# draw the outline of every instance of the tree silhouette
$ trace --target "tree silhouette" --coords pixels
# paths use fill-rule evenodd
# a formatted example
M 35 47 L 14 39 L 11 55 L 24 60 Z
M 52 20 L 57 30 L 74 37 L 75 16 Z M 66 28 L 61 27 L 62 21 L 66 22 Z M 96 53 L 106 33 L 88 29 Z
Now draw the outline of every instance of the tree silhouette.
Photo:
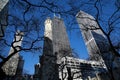
M 119 28 L 120 22 L 120 1 L 118 0 L 107 1 L 99 0 L 85 0 L 87 1 L 81 0 L 71 0 L 67 1 L 61 0 L 35 0 L 37 1 L 29 0 L 10 0 L 9 3 L 9 11 L 7 15 L 6 13 L 6 23 L 4 23 L 0 22 L 2 37 L 0 34 L 1 39 L 0 40 L 0 47 L 1 45 L 0 52 L 0 57 L 1 61 L 0 63 L 0 67 L 2 67 L 4 63 L 10 59 L 10 57 L 17 53 L 17 52 L 24 51 L 36 52 L 36 51 L 40 52 L 42 50 L 42 46 L 40 45 L 36 45 L 38 44 L 42 41 L 43 41 L 44 36 L 42 35 L 44 30 L 44 24 L 43 24 L 46 18 L 46 17 L 51 16 L 51 14 L 61 15 L 62 18 L 66 20 L 65 21 L 69 30 L 78 29 L 80 29 L 75 27 L 76 23 L 77 24 L 75 16 L 80 11 L 78 10 L 83 10 L 91 14 L 95 17 L 95 20 L 99 26 L 101 31 L 103 32 L 106 37 L 108 41 L 110 46 L 110 50 L 114 56 L 119 57 L 120 57 L 120 53 L 119 55 L 120 49 L 120 31 L 119 33 L 120 26 Z M 11 42 L 6 37 L 10 35 L 11 34 L 15 34 L 17 30 L 24 32 L 24 39 L 22 40 L 23 46 L 19 46 L 15 47 L 13 45 L 16 41 Z M 5 50 L 6 47 L 11 47 L 15 50 L 14 51 L 11 55 L 7 56 L 4 56 Z M 114 8 L 110 11 L 109 11 L 111 7 L 110 7 L 107 6 L 112 5 Z M 8 30 L 7 28 L 5 32 L 4 30 L 4 26 L 7 26 Z M 108 7 L 108 10 L 106 9 L 103 8 L 107 7 Z M 18 47 L 19 49 L 20 50 L 16 51 Z M 106 3 L 110 3 L 110 4 L 106 4 Z M 114 58 L 113 56 L 113 60 L 114 62 Z

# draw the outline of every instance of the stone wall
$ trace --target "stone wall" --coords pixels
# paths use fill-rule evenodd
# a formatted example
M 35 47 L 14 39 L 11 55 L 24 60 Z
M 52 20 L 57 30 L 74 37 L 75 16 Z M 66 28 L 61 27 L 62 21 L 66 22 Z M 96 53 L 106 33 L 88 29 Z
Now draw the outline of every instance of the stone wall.
M 68 80 L 69 77 L 73 78 L 70 80 L 110 80 L 108 75 L 107 72 L 106 66 L 104 66 L 101 62 L 93 61 L 89 61 L 75 58 L 71 57 L 63 57 L 61 61 L 61 63 L 59 67 L 59 78 L 62 80 Z M 106 74 L 106 75 L 102 75 L 102 76 L 100 74 Z M 105 77 L 104 79 L 103 76 Z M 99 77 L 98 75 L 99 74 Z

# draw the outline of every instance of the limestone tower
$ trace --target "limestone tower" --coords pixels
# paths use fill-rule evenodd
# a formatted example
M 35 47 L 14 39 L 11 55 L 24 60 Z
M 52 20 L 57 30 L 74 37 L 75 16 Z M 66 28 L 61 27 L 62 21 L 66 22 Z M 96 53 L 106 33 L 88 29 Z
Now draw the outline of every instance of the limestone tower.
M 59 77 L 58 72 L 58 64 L 60 61 L 62 57 L 67 56 L 72 56 L 71 50 L 68 38 L 65 27 L 63 20 L 57 17 L 52 18 L 54 19 L 47 18 L 45 22 L 45 28 L 44 39 L 44 43 L 43 54 L 40 60 L 41 66 L 41 71 L 40 69 L 41 73 L 40 71 L 41 75 L 41 80 L 58 80 Z
M 20 57 L 18 53 L 17 53 L 11 57 L 3 66 L 4 67 L 2 67 L 4 72 L 6 73 L 4 74 L 11 76 L 15 76 L 16 75 L 19 63 L 19 61 Z M 23 33 L 19 31 L 16 33 L 16 35 L 14 41 L 14 42 L 13 46 L 16 47 L 17 51 L 18 50 L 20 49 L 15 46 L 21 46 L 21 44 L 23 37 L 22 38 L 23 34 Z M 12 54 L 14 51 L 13 47 L 12 46 L 8 55 Z M 23 66 L 23 65 L 24 64 L 20 65 Z M 23 63 L 23 62 L 22 61 L 22 63 Z
M 45 22 L 45 31 L 44 35 L 45 37 L 44 48 L 44 52 L 42 53 L 46 54 L 45 50 L 46 51 L 47 48 L 47 52 L 49 50 L 54 51 L 52 53 L 50 52 L 51 55 L 57 55 L 58 60 L 59 59 L 65 56 L 72 56 L 71 51 L 70 45 L 66 31 L 65 26 L 63 20 L 57 17 L 55 17 L 51 20 L 49 17 Z M 50 47 L 52 49 L 49 49 Z M 49 52 L 46 53 L 48 54 Z M 49 45 L 49 48 L 48 47 Z

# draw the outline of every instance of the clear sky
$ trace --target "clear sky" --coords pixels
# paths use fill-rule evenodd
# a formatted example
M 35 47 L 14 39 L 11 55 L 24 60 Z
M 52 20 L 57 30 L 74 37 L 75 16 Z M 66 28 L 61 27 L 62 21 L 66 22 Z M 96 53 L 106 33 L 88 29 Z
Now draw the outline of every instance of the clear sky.
M 80 33 L 80 29 L 78 29 L 78 25 L 75 25 L 75 28 L 71 30 L 69 28 L 67 25 L 66 21 L 67 21 L 66 18 L 63 19 L 65 21 L 65 25 L 67 27 L 66 30 L 67 30 L 68 35 L 71 47 L 74 50 L 74 52 L 76 52 L 79 57 L 79 58 L 84 59 L 88 58 L 88 54 L 86 49 L 86 47 L 84 43 L 81 33 Z M 42 52 L 38 52 L 34 54 L 34 53 L 31 52 L 23 52 L 24 51 L 20 52 L 21 55 L 22 55 L 25 61 L 25 63 L 24 63 L 24 70 L 25 70 L 25 72 L 31 73 L 30 74 L 34 74 L 34 65 L 37 64 L 39 62 L 39 55 L 41 55 Z M 80 5 L 80 3 L 82 1 L 84 2 L 84 0 L 76 0 L 77 1 L 71 0 L 71 1 L 73 1 L 75 4 L 71 5 L 75 7 L 79 7 L 77 11 L 76 9 L 74 9 L 75 10 L 75 14 L 74 15 L 76 15 L 76 12 L 78 12 L 78 10 L 83 10 L 89 13 L 90 14 L 92 15 L 95 16 L 95 14 L 93 12 L 95 12 L 94 9 L 93 10 L 91 8 L 93 8 L 94 7 L 89 5 L 89 6 L 87 4 L 86 5 L 84 5 L 84 7 L 82 7 L 82 4 L 81 7 L 77 6 Z M 32 16 L 33 16 L 39 20 L 42 18 L 42 15 L 40 14 L 45 13 L 43 12 L 43 8 L 42 9 L 38 9 L 37 11 L 34 11 L 35 9 L 33 8 L 31 9 L 32 13 L 29 13 L 28 11 L 27 15 L 25 15 L 26 20 L 31 18 L 31 14 L 33 14 Z M 12 8 L 10 7 L 10 13 L 12 13 L 12 15 L 14 15 L 18 17 L 21 19 L 23 18 L 23 15 L 21 15 L 23 12 L 24 11 L 24 7 L 23 10 L 22 9 L 18 9 L 21 8 L 21 6 L 18 7 L 13 7 L 19 4 L 16 3 L 16 5 L 12 6 Z M 105 11 L 102 13 L 107 14 L 109 16 L 110 14 L 109 13 L 111 12 L 112 14 L 113 10 L 115 7 L 112 6 L 113 4 L 112 1 L 115 1 L 115 0 L 111 0 L 110 2 L 109 0 L 105 0 L 104 3 L 108 3 L 109 2 L 110 4 L 107 4 L 105 6 L 102 6 L 102 8 Z M 64 7 L 65 9 L 69 9 L 70 8 L 70 6 L 66 5 L 65 1 L 64 0 L 58 0 L 60 2 L 56 4 L 59 4 L 62 7 L 63 5 L 67 7 Z M 50 17 L 53 18 L 54 13 L 51 13 L 49 12 L 49 14 L 45 14 L 46 17 L 45 17 L 44 20 L 41 21 L 38 21 L 38 22 L 41 22 L 43 24 L 39 26 L 43 26 L 45 18 Z M 8 39 L 8 42 L 11 42 L 13 40 L 13 34 L 9 34 L 9 35 L 5 36 L 6 39 Z M 11 31 L 11 32 L 14 31 L 15 29 L 13 29 L 14 28 L 13 26 L 9 26 L 8 29 L 6 30 Z M 28 0 L 31 1 L 32 3 L 38 3 L 40 1 L 38 0 L 38 2 L 35 2 L 35 0 Z M 5 51 L 5 53 L 8 53 L 9 51 L 8 47 L 7 50 Z M 107 17 L 106 16 L 102 16 L 103 17 L 103 19 L 107 19 Z M 43 42 L 41 42 L 39 45 L 43 45 Z M 25 5 L 22 3 L 23 4 L 23 8 Z M 70 0 L 66 0 L 66 2 Z M 88 12 L 88 8 L 90 8 Z M 78 3 L 75 3 L 76 2 L 78 1 Z M 41 33 L 43 35 L 43 32 Z M 111 6 L 110 4 L 112 4 Z M 63 14 L 61 16 L 63 16 Z M 15 19 L 18 20 L 18 19 Z M 49 1 L 49 0 L 48 0 Z M 87 0 L 86 1 L 87 1 Z M 80 2 L 79 1 L 80 1 Z M 72 2 L 71 3 L 72 3 Z M 74 11 L 73 11 L 74 12 Z M 75 18 L 74 18 L 75 19 Z M 72 21 L 71 22 L 72 22 Z M 77 29 L 76 29 L 77 28 Z

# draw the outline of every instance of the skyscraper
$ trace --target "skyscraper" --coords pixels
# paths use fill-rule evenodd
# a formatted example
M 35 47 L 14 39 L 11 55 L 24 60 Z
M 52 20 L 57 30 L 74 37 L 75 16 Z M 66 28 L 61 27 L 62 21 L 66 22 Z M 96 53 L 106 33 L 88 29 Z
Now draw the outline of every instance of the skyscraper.
M 65 26 L 63 20 L 57 17 L 54 17 L 52 21 L 49 17 L 45 22 L 45 35 L 44 33 L 45 39 L 45 44 L 47 43 L 48 44 L 43 46 L 45 47 L 44 48 L 48 47 L 49 46 L 48 42 L 46 40 L 47 37 L 51 42 L 52 44 L 51 43 L 53 51 L 52 55 L 55 55 L 55 52 L 58 56 L 56 57 L 59 59 L 65 56 L 72 56 L 71 51 L 70 45 L 66 31 Z
M 95 22 L 95 18 L 88 14 L 82 11 L 81 11 L 77 14 L 76 18 L 77 16 L 77 20 L 80 27 L 81 31 L 83 37 L 88 50 L 89 56 L 90 54 L 90 59 L 93 60 L 100 61 L 102 60 L 102 56 L 108 55 L 109 51 L 108 51 L 109 49 L 108 42 L 102 31 L 100 29 L 96 21 Z
M 59 60 L 63 57 L 68 56 L 72 56 L 70 45 L 67 34 L 63 20 L 59 18 L 56 17 L 52 20 L 53 24 L 52 22 L 53 28 L 52 27 L 53 32 L 52 30 L 53 38 L 53 53 L 56 53 L 57 57 L 57 60 Z
M 59 75 L 58 74 L 58 67 L 57 63 L 59 63 L 62 57 L 68 56 L 72 56 L 71 50 L 69 42 L 65 28 L 65 26 L 63 20 L 57 17 L 54 17 L 52 20 L 49 18 L 46 19 L 45 24 L 44 42 L 43 54 L 40 60 L 41 66 L 41 80 L 58 80 Z
M 120 79 L 119 75 L 120 69 L 120 58 L 112 54 L 113 52 L 110 51 L 110 46 L 105 36 L 101 30 L 100 27 L 96 21 L 95 18 L 88 14 L 82 11 L 80 11 L 77 15 L 76 17 L 81 30 L 82 35 L 83 37 L 88 50 L 89 56 L 90 54 L 90 59 L 93 60 L 103 62 L 103 64 L 105 64 L 108 70 L 109 74 L 113 77 L 114 77 L 115 80 L 119 80 Z

